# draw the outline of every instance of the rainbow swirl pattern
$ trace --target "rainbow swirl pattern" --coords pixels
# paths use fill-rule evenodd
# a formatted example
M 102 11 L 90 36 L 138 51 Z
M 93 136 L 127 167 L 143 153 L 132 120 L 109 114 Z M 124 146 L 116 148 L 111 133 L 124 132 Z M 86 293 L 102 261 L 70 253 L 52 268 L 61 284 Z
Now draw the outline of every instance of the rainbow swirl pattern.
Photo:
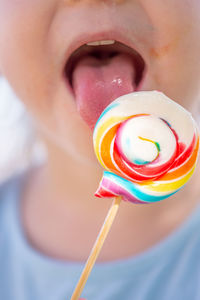
M 95 194 L 98 197 L 109 197 L 122 196 L 123 200 L 135 203 L 150 203 L 162 200 L 170 196 L 176 192 L 188 181 L 195 169 L 198 154 L 199 142 L 199 137 L 197 127 L 190 113 L 160 92 L 154 91 L 149 92 L 137 92 L 122 96 L 117 99 L 108 106 L 101 115 L 96 124 L 94 131 L 93 137 L 95 153 L 100 163 L 106 170 L 104 173 L 98 189 Z

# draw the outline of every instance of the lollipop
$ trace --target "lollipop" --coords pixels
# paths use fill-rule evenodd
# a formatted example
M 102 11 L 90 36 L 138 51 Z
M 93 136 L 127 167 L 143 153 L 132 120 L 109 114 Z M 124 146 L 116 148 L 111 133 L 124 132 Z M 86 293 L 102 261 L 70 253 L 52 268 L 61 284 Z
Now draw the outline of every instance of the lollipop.
M 154 91 L 150 92 L 141 92 L 133 93 L 119 97 L 106 108 L 98 120 L 94 129 L 93 139 L 95 152 L 98 160 L 105 169 L 100 185 L 95 194 L 98 197 L 115 197 L 115 198 L 89 257 L 80 279 L 71 300 L 77 300 L 85 284 L 112 224 L 118 210 L 121 199 L 127 201 L 134 203 L 153 203 L 164 199 L 172 195 L 180 189 L 188 180 L 194 171 L 197 159 L 199 144 L 199 137 L 196 125 L 190 113 L 160 92 Z
M 108 106 L 99 119 L 94 130 L 94 146 L 96 155 L 99 161 L 107 171 L 104 172 L 103 178 L 95 195 L 99 197 L 107 197 L 122 196 L 122 199 L 136 203 L 148 203 L 160 201 L 170 196 L 179 190 L 188 180 L 191 176 L 195 168 L 197 157 L 199 143 L 199 139 L 196 125 L 189 112 L 160 92 L 153 91 L 151 92 L 141 92 L 129 94 L 121 97 Z

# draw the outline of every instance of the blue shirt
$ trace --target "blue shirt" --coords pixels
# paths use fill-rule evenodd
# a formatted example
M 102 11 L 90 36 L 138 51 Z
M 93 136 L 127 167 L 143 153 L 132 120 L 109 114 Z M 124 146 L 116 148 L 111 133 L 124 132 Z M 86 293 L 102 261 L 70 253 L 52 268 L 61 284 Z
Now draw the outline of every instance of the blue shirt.
M 82 295 L 89 300 L 200 300 L 200 207 L 197 207 L 182 225 L 166 238 L 146 251 L 128 259 L 105 263 L 97 263 L 94 268 L 85 287 Z M 54 259 L 44 255 L 33 248 L 28 242 L 22 228 L 20 216 L 20 190 L 23 182 L 22 175 L 13 177 L 0 186 L 0 300 L 69 300 L 75 286 L 78 280 L 84 264 Z

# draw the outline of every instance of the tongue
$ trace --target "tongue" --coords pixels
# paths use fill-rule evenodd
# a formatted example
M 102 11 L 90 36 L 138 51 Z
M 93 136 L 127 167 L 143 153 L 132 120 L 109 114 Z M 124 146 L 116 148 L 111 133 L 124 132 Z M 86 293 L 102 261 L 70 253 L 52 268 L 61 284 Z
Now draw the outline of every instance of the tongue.
M 93 129 L 98 118 L 107 105 L 120 96 L 135 91 L 135 85 L 134 83 L 135 73 L 133 58 L 127 54 L 120 54 L 112 58 L 99 59 L 89 55 L 83 57 L 77 64 L 74 70 L 72 80 L 73 87 L 75 95 L 77 108 L 81 116 L 88 125 Z

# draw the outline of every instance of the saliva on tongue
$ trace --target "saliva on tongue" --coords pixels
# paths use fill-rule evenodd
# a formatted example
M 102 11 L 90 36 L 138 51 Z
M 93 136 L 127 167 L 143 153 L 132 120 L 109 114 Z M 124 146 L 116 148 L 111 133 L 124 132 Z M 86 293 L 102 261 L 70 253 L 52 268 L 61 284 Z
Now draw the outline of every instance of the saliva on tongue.
M 84 56 L 77 64 L 73 72 L 72 79 L 72 83 L 75 95 L 77 108 L 81 116 L 91 129 L 93 129 L 102 111 L 115 99 L 123 95 L 133 92 L 136 88 L 134 83 L 135 75 L 135 71 L 133 59 L 129 54 L 119 54 L 110 58 L 100 59 L 90 55 Z

